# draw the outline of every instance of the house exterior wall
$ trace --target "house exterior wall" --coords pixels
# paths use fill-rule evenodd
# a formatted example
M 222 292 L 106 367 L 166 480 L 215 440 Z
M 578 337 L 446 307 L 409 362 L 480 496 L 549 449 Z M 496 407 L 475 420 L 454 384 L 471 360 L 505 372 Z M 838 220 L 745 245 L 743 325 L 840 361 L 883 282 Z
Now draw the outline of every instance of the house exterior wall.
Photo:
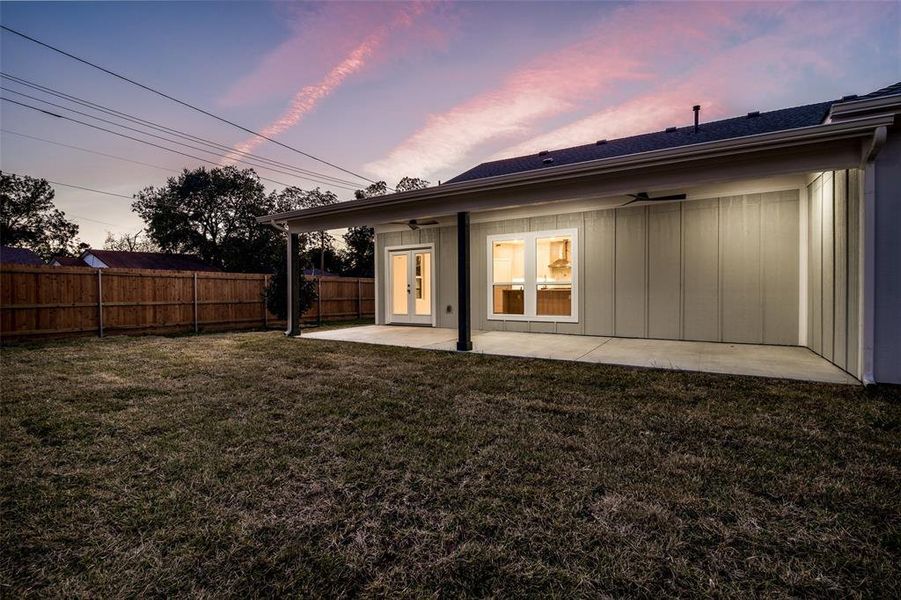
M 859 305 L 860 289 L 859 266 L 860 255 L 859 232 L 860 198 L 859 189 L 860 171 L 853 170 L 829 171 L 819 174 L 808 186 L 808 262 L 806 275 L 808 283 L 808 347 L 815 352 L 856 377 L 861 378 L 859 335 Z
M 886 143 L 878 155 L 874 165 L 868 165 L 868 169 L 874 168 L 875 202 L 874 237 L 873 244 L 874 272 L 873 307 L 874 311 L 873 332 L 873 369 L 876 382 L 901 383 L 901 282 L 901 199 L 901 129 L 890 129 Z
M 789 190 L 631 207 L 509 218 L 471 224 L 472 329 L 798 345 L 799 306 L 799 191 Z M 580 291 L 576 296 L 577 323 L 488 319 L 488 235 L 566 229 L 578 231 L 577 264 Z M 377 273 L 384 273 L 384 248 L 395 245 L 436 242 L 438 273 L 438 326 L 456 327 L 456 232 L 453 226 L 376 234 Z

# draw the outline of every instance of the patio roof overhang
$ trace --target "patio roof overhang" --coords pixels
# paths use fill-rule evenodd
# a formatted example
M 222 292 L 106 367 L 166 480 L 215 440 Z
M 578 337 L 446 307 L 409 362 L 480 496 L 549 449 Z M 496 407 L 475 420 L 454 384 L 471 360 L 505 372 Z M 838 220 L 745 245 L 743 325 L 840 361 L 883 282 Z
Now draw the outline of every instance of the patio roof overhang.
M 449 216 L 463 212 L 476 212 L 579 199 L 601 198 L 643 191 L 655 191 L 693 185 L 860 166 L 885 137 L 887 128 L 894 123 L 895 115 L 891 112 L 777 132 L 697 144 L 461 182 L 332 205 L 259 217 L 258 222 L 289 229 L 293 233 L 298 233 L 421 218 Z

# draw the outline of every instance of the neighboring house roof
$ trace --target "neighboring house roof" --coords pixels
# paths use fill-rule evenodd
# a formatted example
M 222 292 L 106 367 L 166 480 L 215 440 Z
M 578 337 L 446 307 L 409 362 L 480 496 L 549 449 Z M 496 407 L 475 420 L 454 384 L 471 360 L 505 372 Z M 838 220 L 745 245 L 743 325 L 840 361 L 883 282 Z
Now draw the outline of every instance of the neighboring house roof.
M 84 267 L 89 266 L 79 257 L 58 256 L 51 259 L 51 264 L 61 266 L 71 266 Z
M 602 140 L 579 146 L 549 151 L 539 148 L 533 154 L 483 163 L 445 182 L 453 183 L 594 160 L 628 155 L 707 142 L 737 138 L 816 125 L 823 123 L 833 105 L 846 101 L 857 101 L 901 94 L 901 81 L 862 96 L 847 96 L 843 99 L 765 112 L 753 112 L 743 116 L 700 124 L 697 134 L 692 124 L 666 130 L 610 140 Z
M 5 246 L 0 246 L 0 263 L 12 264 L 35 265 L 43 265 L 44 261 L 35 253 L 30 249 Z
M 533 154 L 483 163 L 451 179 L 446 183 L 453 183 L 544 168 L 682 146 L 816 125 L 822 123 L 833 103 L 832 101 L 760 113 L 750 113 L 744 116 L 700 124 L 696 133 L 692 124 L 669 130 L 643 134 L 617 139 L 603 140 L 580 146 L 548 151 L 540 149 Z
M 220 268 L 210 265 L 195 255 L 146 252 L 99 250 L 89 249 L 82 254 L 82 258 L 91 255 L 110 268 L 176 270 L 199 271 L 221 271 Z

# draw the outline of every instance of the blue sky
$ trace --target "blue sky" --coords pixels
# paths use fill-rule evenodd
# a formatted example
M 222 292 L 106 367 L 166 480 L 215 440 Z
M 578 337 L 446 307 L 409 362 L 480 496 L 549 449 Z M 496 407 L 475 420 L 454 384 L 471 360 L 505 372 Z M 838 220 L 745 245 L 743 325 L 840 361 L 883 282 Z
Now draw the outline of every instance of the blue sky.
M 12 3 L 0 3 L 1 23 L 126 75 L 369 177 L 394 183 L 403 175 L 420 176 L 437 183 L 484 160 L 641 132 L 690 121 L 692 104 L 703 104 L 702 118 L 712 119 L 868 92 L 901 79 L 901 14 L 898 3 L 552 3 L 292 3 L 250 2 Z M 133 164 L 4 133 L 0 134 L 0 160 L 3 170 L 129 195 L 198 162 L 4 103 L 0 108 L 3 129 L 145 162 L 162 168 Z M 0 38 L 0 68 L 8 73 L 175 128 L 308 169 L 350 177 L 268 143 L 257 145 L 243 133 L 4 32 Z M 57 187 L 57 204 L 80 224 L 82 240 L 99 246 L 107 231 L 134 232 L 142 226 L 125 199 Z M 260 174 L 307 188 L 317 184 L 260 170 Z M 5 79 L 4 88 L 28 91 Z M 336 188 L 343 199 L 353 194 Z

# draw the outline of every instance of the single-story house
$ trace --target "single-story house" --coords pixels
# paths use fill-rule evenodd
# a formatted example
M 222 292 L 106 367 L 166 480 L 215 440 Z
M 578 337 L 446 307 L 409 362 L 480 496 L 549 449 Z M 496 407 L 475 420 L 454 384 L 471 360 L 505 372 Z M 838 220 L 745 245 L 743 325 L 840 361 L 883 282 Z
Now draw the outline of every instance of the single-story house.
M 43 265 L 44 261 L 33 251 L 29 249 L 7 246 L 0 246 L 0 263 L 7 264 L 36 265 Z
M 78 258 L 82 264 L 91 267 L 100 268 L 141 269 L 170 270 L 220 272 L 221 268 L 208 264 L 196 255 L 152 252 L 141 252 L 86 249 Z
M 439 186 L 267 216 L 260 221 L 289 231 L 289 261 L 299 233 L 365 224 L 376 228 L 376 323 L 456 328 L 457 350 L 470 350 L 473 329 L 806 347 L 862 382 L 901 382 L 901 122 L 901 82 L 867 95 L 701 123 L 695 106 L 694 124 L 618 139 L 599 139 L 580 146 L 483 163 Z M 289 316 L 289 333 L 296 332 L 297 314 Z

